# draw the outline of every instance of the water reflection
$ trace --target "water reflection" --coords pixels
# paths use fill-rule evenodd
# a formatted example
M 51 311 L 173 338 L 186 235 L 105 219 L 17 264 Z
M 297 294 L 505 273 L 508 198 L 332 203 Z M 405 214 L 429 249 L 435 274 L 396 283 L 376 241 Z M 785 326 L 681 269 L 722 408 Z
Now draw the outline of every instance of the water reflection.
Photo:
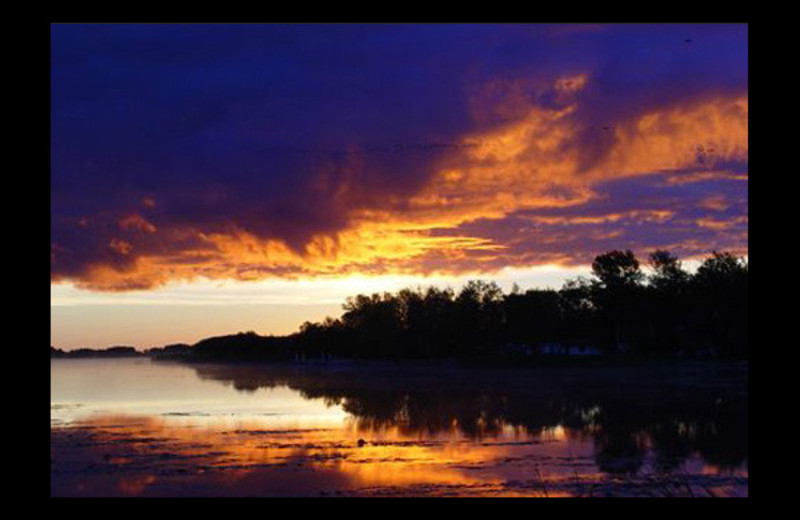
M 269 389 L 292 389 L 304 398 L 347 413 L 340 422 L 308 417 L 291 425 L 250 418 L 236 422 L 198 422 L 195 413 L 149 416 L 97 416 L 70 427 L 52 429 L 53 494 L 305 495 L 309 494 L 406 495 L 682 495 L 747 494 L 747 376 L 746 367 L 675 369 L 634 369 L 464 370 L 433 368 L 296 367 L 211 365 L 191 366 L 200 380 L 230 386 L 245 397 Z
M 230 383 L 238 390 L 245 392 L 285 385 L 309 399 L 324 399 L 326 403 L 338 405 L 357 419 L 358 428 L 367 432 L 392 426 L 405 435 L 437 434 L 455 429 L 471 439 L 495 436 L 509 428 L 521 429 L 528 434 L 537 434 L 562 426 L 576 438 L 591 437 L 595 442 L 597 466 L 610 473 L 635 473 L 641 468 L 646 452 L 654 451 L 659 471 L 668 472 L 678 468 L 692 453 L 699 453 L 706 462 L 720 468 L 733 470 L 743 465 L 747 457 L 747 408 L 746 373 L 732 366 L 724 370 L 699 369 L 574 369 L 470 371 L 454 370 L 444 373 L 429 369 L 377 370 L 298 368 L 292 369 L 258 368 L 203 365 L 195 367 L 200 378 Z

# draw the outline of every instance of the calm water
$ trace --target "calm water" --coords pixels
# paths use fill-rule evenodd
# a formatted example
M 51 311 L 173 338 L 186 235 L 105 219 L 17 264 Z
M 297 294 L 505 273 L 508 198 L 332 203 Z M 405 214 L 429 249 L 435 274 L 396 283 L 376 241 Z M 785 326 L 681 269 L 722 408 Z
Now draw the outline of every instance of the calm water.
M 700 364 L 675 368 L 574 368 L 475 370 L 434 367 L 399 367 L 187 365 L 133 358 L 116 360 L 51 360 L 51 495 L 181 496 L 185 495 L 438 496 L 747 496 L 747 365 L 712 367 Z

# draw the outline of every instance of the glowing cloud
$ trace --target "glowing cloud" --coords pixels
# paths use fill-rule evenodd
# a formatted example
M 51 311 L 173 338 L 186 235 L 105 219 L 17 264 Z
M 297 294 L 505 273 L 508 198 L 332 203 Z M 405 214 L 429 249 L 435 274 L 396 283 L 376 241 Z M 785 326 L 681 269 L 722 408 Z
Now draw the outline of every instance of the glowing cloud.
M 435 37 L 437 28 L 387 28 L 386 34 L 368 27 L 352 30 L 384 52 L 403 54 L 399 68 L 374 58 L 368 45 L 353 46 L 344 33 L 326 28 L 245 28 L 253 41 L 221 29 L 175 29 L 175 45 L 230 38 L 245 50 L 203 68 L 182 60 L 167 71 L 153 64 L 153 80 L 167 90 L 158 96 L 115 46 L 126 37 L 146 43 L 135 27 L 97 34 L 110 48 L 74 45 L 81 53 L 109 52 L 143 87 L 126 93 L 130 107 L 147 98 L 145 114 L 109 111 L 106 100 L 86 102 L 70 61 L 69 29 L 56 29 L 54 64 L 54 152 L 51 278 L 91 290 L 124 291 L 156 287 L 173 280 L 332 277 L 350 274 L 453 274 L 493 272 L 504 267 L 580 263 L 610 247 L 650 248 L 679 243 L 684 254 L 697 254 L 712 246 L 747 249 L 748 106 L 745 51 L 731 58 L 730 35 L 745 41 L 738 26 L 693 29 L 708 37 L 708 51 L 726 57 L 708 75 L 695 72 L 708 54 L 690 55 L 677 36 L 684 29 L 669 26 L 644 37 L 638 27 L 612 27 L 589 31 L 457 27 L 447 44 L 397 49 L 390 35 L 416 40 L 405 31 Z M 627 47 L 618 49 L 614 34 L 631 45 L 649 41 L 667 72 L 651 72 L 661 83 L 654 85 L 634 67 L 652 66 L 650 59 L 627 66 Z M 306 50 L 286 49 L 290 66 L 275 65 L 274 80 L 251 68 L 266 59 L 263 48 L 281 48 L 287 37 L 309 42 Z M 79 138 L 70 132 L 80 102 L 99 122 L 107 118 L 120 135 L 95 133 Z M 167 82 L 180 69 L 197 84 L 217 88 L 218 101 L 209 102 L 186 84 L 178 88 Z M 81 189 L 83 179 L 118 175 L 120 190 L 101 187 L 86 195 Z M 499 54 L 492 60 L 463 43 L 474 35 Z M 373 83 L 352 63 L 361 63 L 380 80 Z M 565 55 L 549 60 L 543 49 L 562 49 Z M 587 55 L 573 56 L 571 42 L 580 42 Z M 176 105 L 165 108 L 159 96 L 170 97 Z M 106 77 L 89 85 L 101 92 Z M 321 67 L 304 69 L 312 56 Z M 525 59 L 513 60 L 512 45 Z

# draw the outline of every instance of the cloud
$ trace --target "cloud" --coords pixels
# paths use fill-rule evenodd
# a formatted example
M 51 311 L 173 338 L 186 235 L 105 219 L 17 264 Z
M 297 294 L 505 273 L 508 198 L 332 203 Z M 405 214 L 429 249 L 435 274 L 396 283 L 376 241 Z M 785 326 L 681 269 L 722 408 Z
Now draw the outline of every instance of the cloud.
M 155 226 L 146 220 L 138 213 L 134 213 L 119 220 L 118 223 L 119 227 L 124 230 L 137 230 L 149 233 L 154 233 L 158 230 Z
M 51 280 L 103 291 L 144 289 L 197 277 L 247 280 L 386 273 L 394 274 L 487 272 L 509 266 L 580 263 L 606 248 L 678 246 L 691 255 L 703 248 L 746 247 L 748 124 L 746 26 L 608 26 L 575 28 L 555 26 L 147 26 L 53 26 L 51 225 Z M 688 32 L 696 45 L 685 47 Z
M 110 244 L 109 242 L 109 247 L 116 252 L 122 255 L 128 255 L 132 251 L 133 247 L 131 244 L 123 240 L 112 238 Z

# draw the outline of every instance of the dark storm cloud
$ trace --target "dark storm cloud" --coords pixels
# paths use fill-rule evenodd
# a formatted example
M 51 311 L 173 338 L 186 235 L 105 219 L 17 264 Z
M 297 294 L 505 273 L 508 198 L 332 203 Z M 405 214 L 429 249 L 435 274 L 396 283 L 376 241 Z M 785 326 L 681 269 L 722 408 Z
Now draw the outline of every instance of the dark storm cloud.
M 160 259 L 159 266 L 176 266 L 121 285 L 147 287 L 183 273 L 238 277 L 242 269 L 255 273 L 315 272 L 313 266 L 301 265 L 311 243 L 321 236 L 333 236 L 337 253 L 346 248 L 337 235 L 360 226 L 372 229 L 386 221 L 417 222 L 413 201 L 440 176 L 443 165 L 473 163 L 465 136 L 484 136 L 523 121 L 532 107 L 552 114 L 575 104 L 574 90 L 581 88 L 576 110 L 558 122 L 571 133 L 561 147 L 575 151 L 576 173 L 588 172 L 617 155 L 621 137 L 614 129 L 648 113 L 726 97 L 747 96 L 747 28 L 743 26 L 513 26 L 277 25 L 53 25 L 51 33 L 51 271 L 54 279 L 85 281 L 92 288 L 113 288 L 115 282 L 91 281 L 113 273 L 136 273 L 141 259 Z M 608 205 L 624 204 L 638 193 L 607 191 Z M 360 269 L 393 264 L 391 258 L 373 257 L 356 263 Z M 725 170 L 729 159 L 741 167 L 742 158 L 719 157 L 713 166 Z M 462 209 L 480 218 L 483 202 Z M 543 244 L 531 236 L 524 247 L 539 250 Z M 122 225 L 135 215 L 148 225 Z M 270 243 L 268 255 L 249 239 Z M 463 196 L 449 199 L 474 200 L 465 183 Z M 578 77 L 579 88 L 558 80 Z M 244 237 L 234 248 L 224 237 Z M 526 154 L 532 164 L 541 162 L 539 155 Z M 694 183 L 683 185 L 691 194 L 699 187 Z M 555 181 L 552 190 L 571 189 Z M 382 215 L 366 224 L 364 215 Z M 502 219 L 494 227 L 502 234 Z M 436 253 L 425 248 L 427 259 Z

